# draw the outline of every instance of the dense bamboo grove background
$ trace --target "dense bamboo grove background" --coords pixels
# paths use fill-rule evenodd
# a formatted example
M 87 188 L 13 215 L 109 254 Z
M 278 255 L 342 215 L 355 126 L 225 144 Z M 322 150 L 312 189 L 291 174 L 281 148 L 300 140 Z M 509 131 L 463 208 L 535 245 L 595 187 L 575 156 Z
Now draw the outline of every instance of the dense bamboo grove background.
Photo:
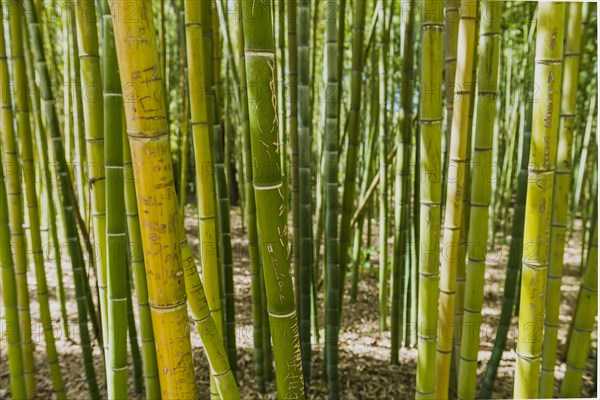
M 219 399 L 258 398 L 519 398 L 596 397 L 597 374 L 598 246 L 597 3 L 459 0 L 0 0 L 0 293 L 0 398 Z

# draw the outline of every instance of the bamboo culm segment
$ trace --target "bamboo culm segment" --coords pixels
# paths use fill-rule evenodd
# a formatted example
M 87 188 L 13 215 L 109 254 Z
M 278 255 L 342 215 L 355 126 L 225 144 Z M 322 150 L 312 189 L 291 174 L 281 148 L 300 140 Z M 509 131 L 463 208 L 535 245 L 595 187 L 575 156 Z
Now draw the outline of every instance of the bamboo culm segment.
M 523 244 L 523 254 L 517 352 L 517 361 L 515 375 L 514 398 L 537 398 L 542 345 L 543 324 L 545 312 L 546 283 L 548 270 L 553 188 L 559 116 L 561 75 L 562 69 L 564 25 L 564 4 L 556 2 L 541 2 L 539 6 L 539 13 L 536 46 L 535 85 L 540 88 L 533 108 L 531 144 Z
M 273 343 L 278 395 L 281 398 L 304 398 L 304 385 L 297 318 L 293 287 L 288 258 L 286 208 L 282 191 L 282 184 L 278 151 L 277 88 L 275 73 L 276 65 L 274 43 L 272 29 L 273 23 L 271 5 L 267 2 L 257 2 L 245 0 L 242 5 L 244 24 L 245 48 L 251 141 L 253 164 L 253 181 L 257 212 L 257 225 L 266 291 L 267 306 Z
M 474 399 L 475 397 L 481 318 L 481 311 L 484 299 L 485 266 L 487 250 L 487 243 L 481 239 L 487 237 L 489 216 L 488 215 L 491 200 L 493 135 L 497 102 L 500 38 L 501 4 L 485 1 L 480 5 L 488 17 L 482 19 L 478 53 L 479 61 L 478 92 L 476 122 L 477 127 L 474 140 L 474 151 L 470 185 L 475 189 L 470 191 L 470 217 L 468 240 L 464 308 L 458 377 L 458 399 Z
M 45 108 L 46 126 L 50 134 L 50 141 L 56 170 L 55 175 L 58 179 L 58 184 L 62 202 L 62 211 L 64 222 L 64 227 L 73 273 L 78 317 L 78 321 L 83 363 L 90 398 L 96 399 L 100 397 L 94 369 L 92 351 L 88 327 L 88 312 L 86 302 L 86 276 L 84 268 L 84 259 L 73 212 L 74 208 L 72 195 L 73 190 L 69 176 L 59 125 L 52 86 L 43 48 L 41 26 L 37 20 L 37 15 L 32 0 L 28 0 L 24 2 L 30 40 L 33 50 L 34 62 L 40 82 L 40 94 Z M 21 12 L 20 3 L 13 12 Z M 19 22 L 23 20 L 19 17 Z
M 554 373 L 558 348 L 558 337 L 561 284 L 564 266 L 563 260 L 568 220 L 569 201 L 571 189 L 573 135 L 575 130 L 576 102 L 576 94 L 578 82 L 580 57 L 579 53 L 581 44 L 582 3 L 569 3 L 567 10 L 567 26 L 565 32 L 566 38 L 564 48 L 562 87 L 556 168 L 554 179 L 550 241 L 550 249 L 546 295 L 544 330 L 542 350 L 542 361 L 539 388 L 539 396 L 545 398 L 553 398 L 554 378 Z
M 142 242 L 145 255 L 149 300 L 156 346 L 162 399 L 181 399 L 196 398 L 195 381 L 187 313 L 184 273 L 180 249 L 180 239 L 178 229 L 180 216 L 175 191 L 168 136 L 162 80 L 150 3 L 145 1 L 125 2 L 110 0 L 111 11 L 114 18 L 114 30 L 119 70 L 124 99 L 127 128 L 132 154 L 132 162 L 139 167 L 136 184 L 141 223 Z M 125 4 L 133 5 L 136 12 L 135 18 L 126 20 L 115 16 L 123 12 Z M 133 46 L 128 42 L 132 31 L 140 38 L 138 46 Z
M 427 398 L 435 398 L 436 380 L 436 351 L 438 315 L 439 265 L 438 255 L 439 251 L 441 212 L 441 165 L 442 123 L 443 119 L 442 100 L 443 18 L 442 0 L 425 0 L 422 7 L 421 32 L 422 47 L 421 54 L 421 85 L 428 95 L 420 98 L 420 130 L 421 138 L 419 147 L 420 157 L 420 174 L 422 181 L 420 187 L 420 216 L 425 225 L 420 232 L 419 242 L 421 250 L 419 254 L 418 331 L 418 351 L 416 381 L 416 397 L 420 399 Z

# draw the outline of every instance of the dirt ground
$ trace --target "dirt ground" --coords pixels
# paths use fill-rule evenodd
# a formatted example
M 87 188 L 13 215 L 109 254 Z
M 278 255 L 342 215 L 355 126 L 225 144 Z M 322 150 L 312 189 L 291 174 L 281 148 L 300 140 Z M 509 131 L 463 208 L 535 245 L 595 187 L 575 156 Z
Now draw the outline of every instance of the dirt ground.
M 417 352 L 415 348 L 401 348 L 399 365 L 390 365 L 390 332 L 379 333 L 377 255 L 375 251 L 371 256 L 372 264 L 360 278 L 358 300 L 355 304 L 350 304 L 348 284 L 344 299 L 344 309 L 340 339 L 340 385 L 343 399 L 414 399 L 414 393 Z M 247 240 L 242 228 L 238 209 L 232 213 L 238 358 L 238 378 L 243 399 L 276 399 L 274 382 L 268 383 L 268 395 L 262 396 L 255 389 L 254 379 L 250 273 L 247 257 Z M 508 250 L 508 245 L 502 244 L 487 265 L 483 324 L 478 373 L 480 383 L 493 346 L 501 305 Z M 51 311 L 56 323 L 57 347 L 68 396 L 73 399 L 88 399 L 78 341 L 67 338 L 59 327 L 58 320 L 60 313 L 54 290 L 57 284 L 55 265 L 47 263 L 47 273 L 51 295 Z M 565 273 L 562 284 L 561 323 L 559 334 L 560 348 L 563 348 L 579 285 L 578 273 L 581 255 L 581 233 L 577 230 L 565 249 Z M 38 399 L 52 399 L 51 383 L 45 357 L 45 346 L 42 339 L 36 293 L 31 291 L 31 308 L 34 331 L 37 390 Z M 507 346 L 500 365 L 494 393 L 494 398 L 512 398 L 516 335 L 516 319 L 514 319 Z M 209 399 L 208 366 L 197 331 L 192 327 L 192 340 L 199 398 Z M 323 343 L 313 344 L 312 379 L 309 397 L 317 399 L 326 398 L 327 388 L 322 376 Z M 596 329 L 584 377 L 582 396 L 596 398 L 596 389 L 593 380 L 597 351 Z M 0 399 L 10 399 L 6 338 L 0 329 Z M 65 262 L 64 273 L 72 338 L 77 338 L 76 309 L 71 268 Z M 192 247 L 197 247 L 196 223 L 192 210 L 187 210 L 186 228 Z M 94 350 L 98 380 L 104 380 L 101 353 L 96 344 Z M 564 375 L 565 367 L 564 362 L 556 368 L 555 394 Z M 143 395 L 134 393 L 130 369 L 130 399 L 144 399 Z M 31 269 L 28 274 L 30 288 L 34 288 L 35 276 Z M 323 310 L 319 310 L 321 329 Z M 6 327 L 2 318 L 0 328 Z M 374 236 L 373 243 L 378 243 Z

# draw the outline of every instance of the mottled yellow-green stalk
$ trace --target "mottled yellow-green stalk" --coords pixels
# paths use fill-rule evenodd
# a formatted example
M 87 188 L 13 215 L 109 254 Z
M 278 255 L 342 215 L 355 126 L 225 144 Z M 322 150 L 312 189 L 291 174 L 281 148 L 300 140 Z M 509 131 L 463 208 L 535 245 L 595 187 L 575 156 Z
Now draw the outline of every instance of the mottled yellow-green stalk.
M 534 83 L 539 89 L 533 101 L 532 129 L 524 231 L 520 305 L 519 312 L 517 354 L 514 388 L 514 398 L 537 398 L 540 370 L 545 309 L 546 284 L 548 268 L 553 189 L 559 116 L 564 28 L 564 4 L 559 2 L 539 2 Z
M 141 226 L 142 241 L 145 257 L 149 299 L 157 351 L 158 368 L 163 399 L 190 399 L 196 397 L 195 381 L 188 319 L 183 267 L 180 248 L 179 225 L 180 216 L 175 189 L 169 142 L 169 136 L 163 92 L 164 83 L 161 74 L 150 2 L 142 0 L 128 1 L 110 0 L 111 9 L 114 19 L 114 33 L 127 122 L 127 132 L 131 146 L 132 162 L 137 166 L 136 187 Z M 116 18 L 126 11 L 127 6 L 136 11 L 132 18 Z M 131 41 L 132 35 L 139 40 Z
M 582 3 L 571 2 L 567 10 L 567 26 L 564 50 L 562 89 L 556 165 L 554 180 L 550 245 L 550 254 L 546 293 L 546 315 L 544 323 L 544 334 L 542 350 L 542 363 L 539 387 L 539 396 L 545 398 L 553 398 L 554 386 L 554 372 L 558 347 L 559 312 L 561 296 L 561 283 L 563 271 L 563 260 L 568 221 L 569 200 L 571 192 L 572 154 L 572 147 L 576 113 L 576 99 L 579 71 L 582 10 Z
M 420 123 L 421 137 L 419 149 L 420 155 L 420 170 L 421 182 L 419 195 L 421 220 L 425 222 L 420 232 L 419 243 L 421 249 L 419 256 L 418 335 L 418 350 L 416 380 L 416 398 L 435 398 L 437 326 L 438 322 L 439 258 L 440 223 L 441 219 L 441 165 L 442 123 L 443 119 L 442 98 L 443 36 L 444 26 L 442 0 L 425 0 L 422 6 L 421 23 L 422 38 L 421 67 L 421 85 L 424 95 L 420 97 Z

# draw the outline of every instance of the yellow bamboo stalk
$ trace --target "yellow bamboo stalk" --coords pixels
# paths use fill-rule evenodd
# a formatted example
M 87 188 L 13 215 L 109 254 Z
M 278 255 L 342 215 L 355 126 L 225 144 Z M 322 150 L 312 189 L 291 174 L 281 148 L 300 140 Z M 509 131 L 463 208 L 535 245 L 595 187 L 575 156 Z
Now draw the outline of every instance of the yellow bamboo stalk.
M 157 349 L 157 358 L 163 399 L 195 399 L 196 393 L 184 280 L 178 228 L 180 216 L 175 189 L 169 142 L 169 136 L 163 91 L 164 83 L 161 75 L 151 1 L 147 0 L 109 0 L 114 21 L 114 29 L 127 123 L 127 132 L 131 146 L 132 160 L 137 171 L 136 187 L 148 283 L 149 300 Z
M 447 191 L 443 234 L 440 277 L 440 293 L 438 310 L 439 316 L 437 356 L 436 363 L 436 398 L 443 399 L 448 397 L 449 376 L 454 332 L 454 327 L 456 288 L 456 276 L 458 260 L 460 256 L 459 243 L 462 221 L 464 186 L 464 181 L 467 165 L 467 156 L 470 104 L 472 95 L 471 86 L 476 27 L 477 1 L 467 0 L 461 0 L 456 72 L 455 79 L 456 90 L 455 95 L 456 102 L 453 111 L 449 153 L 449 161 L 447 175 Z
M 534 83 L 539 89 L 533 103 L 532 129 L 524 228 L 520 307 L 519 312 L 517 356 L 514 390 L 514 398 L 537 398 L 542 348 L 542 338 L 545 309 L 546 284 L 548 268 L 551 221 L 560 99 L 564 27 L 564 4 L 560 2 L 541 2 L 539 6 L 536 45 L 536 58 Z

